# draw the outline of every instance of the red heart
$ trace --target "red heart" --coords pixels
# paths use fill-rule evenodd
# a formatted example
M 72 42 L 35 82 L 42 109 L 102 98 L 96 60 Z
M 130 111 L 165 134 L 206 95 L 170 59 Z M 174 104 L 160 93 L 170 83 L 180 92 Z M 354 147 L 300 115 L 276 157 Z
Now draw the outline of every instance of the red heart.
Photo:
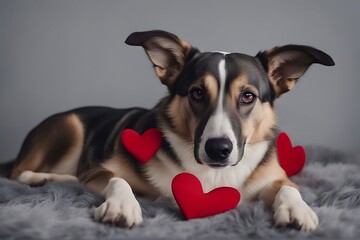
M 135 131 L 131 129 L 126 129 L 122 132 L 121 137 L 121 142 L 127 151 L 134 157 L 141 162 L 145 163 L 157 152 L 160 147 L 162 143 L 162 138 L 161 133 L 158 129 L 154 128 L 150 128 L 143 133 L 143 135 L 140 135 Z
M 204 193 L 200 182 L 197 177 L 189 173 L 180 173 L 173 179 L 172 184 L 172 191 L 176 201 L 178 204 L 186 219 L 190 219 L 206 217 L 224 212 L 235 208 L 240 200 L 240 193 L 237 189 L 229 187 L 223 187 L 217 188 L 213 190 L 208 193 Z
M 303 168 L 305 164 L 306 158 L 305 149 L 301 146 L 292 147 L 292 145 L 291 141 L 289 137 L 286 133 L 283 132 L 279 134 L 277 141 L 277 148 L 279 161 L 280 165 L 285 171 L 288 177 L 291 177 L 299 173 Z

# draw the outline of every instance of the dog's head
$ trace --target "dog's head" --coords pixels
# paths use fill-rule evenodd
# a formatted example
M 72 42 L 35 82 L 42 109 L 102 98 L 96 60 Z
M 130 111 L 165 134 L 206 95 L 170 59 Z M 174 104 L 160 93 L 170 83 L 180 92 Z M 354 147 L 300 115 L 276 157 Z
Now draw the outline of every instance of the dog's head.
M 292 89 L 311 64 L 316 63 L 328 66 L 334 65 L 332 58 L 324 52 L 308 46 L 288 45 L 271 49 L 263 52 L 259 52 L 255 57 L 238 53 L 208 52 L 202 53 L 183 40 L 172 34 L 162 31 L 150 31 L 146 32 L 137 32 L 130 35 L 125 42 L 130 45 L 142 46 L 153 64 L 155 72 L 163 84 L 169 88 L 170 96 L 166 100 L 166 109 L 164 115 L 164 120 L 168 129 L 177 135 L 193 149 L 195 159 L 198 163 L 208 165 L 215 168 L 236 165 L 243 157 L 245 145 L 260 142 L 272 136 L 274 128 L 276 128 L 276 115 L 273 109 L 273 101 L 286 92 Z

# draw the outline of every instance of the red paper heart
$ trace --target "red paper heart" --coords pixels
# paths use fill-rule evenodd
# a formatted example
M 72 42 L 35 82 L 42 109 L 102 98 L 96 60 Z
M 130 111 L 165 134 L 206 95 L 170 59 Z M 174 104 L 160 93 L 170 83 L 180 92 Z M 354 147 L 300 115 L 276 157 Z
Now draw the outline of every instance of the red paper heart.
M 158 129 L 154 128 L 150 128 L 143 133 L 143 135 L 140 135 L 135 131 L 131 129 L 126 129 L 122 132 L 121 137 L 121 142 L 127 151 L 140 162 L 145 163 L 158 151 L 162 143 L 162 138 L 161 133 Z
M 189 173 L 180 173 L 173 179 L 172 184 L 172 191 L 176 201 L 178 204 L 186 219 L 190 219 L 206 217 L 224 212 L 235 208 L 240 200 L 240 193 L 237 189 L 229 187 L 223 187 L 217 188 L 213 190 L 208 193 L 204 193 L 200 182 L 197 177 Z
M 291 141 L 289 137 L 286 133 L 283 132 L 279 134 L 277 141 L 277 148 L 279 161 L 280 165 L 285 171 L 288 177 L 291 177 L 299 173 L 303 168 L 305 164 L 306 156 L 304 148 L 301 146 L 292 147 L 292 145 Z

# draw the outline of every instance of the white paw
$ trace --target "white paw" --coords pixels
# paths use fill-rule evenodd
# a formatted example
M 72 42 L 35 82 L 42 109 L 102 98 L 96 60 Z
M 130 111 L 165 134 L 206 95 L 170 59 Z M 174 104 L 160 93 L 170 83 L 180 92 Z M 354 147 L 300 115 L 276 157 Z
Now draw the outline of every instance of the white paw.
M 106 223 L 110 223 L 115 224 L 122 227 L 129 227 L 129 228 L 142 222 L 142 214 L 140 206 L 134 195 L 130 186 L 124 179 L 118 178 L 112 178 L 109 182 L 103 193 L 106 197 L 106 201 L 100 206 L 95 210 L 95 219 L 101 222 Z
M 295 188 L 289 187 L 282 187 L 275 199 L 274 206 L 275 213 L 274 215 L 276 227 L 277 226 L 283 227 L 288 226 L 292 226 L 299 229 L 303 231 L 311 231 L 315 230 L 319 223 L 318 218 L 316 214 L 302 199 L 299 192 Z
M 140 206 L 135 198 L 127 201 L 120 201 L 116 199 L 109 199 L 107 200 L 95 210 L 95 219 L 101 222 L 106 223 L 110 223 L 115 224 L 121 227 L 127 227 L 129 228 L 135 225 L 142 223 L 142 214 Z
M 43 173 L 37 173 L 30 171 L 24 171 L 19 175 L 17 180 L 22 183 L 30 185 L 38 186 L 42 185 L 47 181 L 48 177 L 49 174 Z

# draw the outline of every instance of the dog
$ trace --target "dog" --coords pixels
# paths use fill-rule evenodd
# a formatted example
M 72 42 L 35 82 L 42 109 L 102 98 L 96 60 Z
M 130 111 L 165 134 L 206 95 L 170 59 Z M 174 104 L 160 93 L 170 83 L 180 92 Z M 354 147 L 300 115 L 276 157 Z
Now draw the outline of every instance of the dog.
M 241 203 L 260 199 L 273 209 L 275 226 L 293 226 L 305 231 L 315 230 L 319 222 L 318 217 L 302 198 L 296 184 L 290 181 L 278 162 L 276 140 L 280 131 L 277 125 L 277 117 L 274 107 L 275 100 L 293 88 L 300 78 L 313 63 L 331 66 L 335 64 L 329 55 L 310 46 L 296 45 L 287 45 L 260 52 L 255 56 L 238 53 L 214 52 L 202 52 L 177 36 L 164 31 L 155 30 L 151 31 L 133 33 L 126 39 L 125 43 L 132 46 L 142 46 L 153 66 L 156 75 L 168 90 L 168 94 L 151 110 L 140 108 L 118 109 L 103 107 L 87 107 L 79 108 L 51 116 L 30 131 L 24 141 L 11 173 L 11 179 L 34 186 L 43 184 L 47 181 L 77 181 L 84 184 L 92 191 L 105 197 L 105 201 L 95 211 L 95 219 L 100 222 L 113 224 L 125 227 L 131 227 L 142 222 L 141 209 L 135 195 L 153 198 L 164 196 L 172 198 L 171 183 L 173 178 L 182 171 L 194 174 L 200 180 L 205 192 L 221 186 L 228 186 L 238 189 L 242 194 Z M 145 164 L 140 163 L 130 155 L 120 142 L 120 135 L 124 129 L 133 129 L 140 134 L 150 128 L 156 128 L 160 130 L 163 140 L 160 150 Z

